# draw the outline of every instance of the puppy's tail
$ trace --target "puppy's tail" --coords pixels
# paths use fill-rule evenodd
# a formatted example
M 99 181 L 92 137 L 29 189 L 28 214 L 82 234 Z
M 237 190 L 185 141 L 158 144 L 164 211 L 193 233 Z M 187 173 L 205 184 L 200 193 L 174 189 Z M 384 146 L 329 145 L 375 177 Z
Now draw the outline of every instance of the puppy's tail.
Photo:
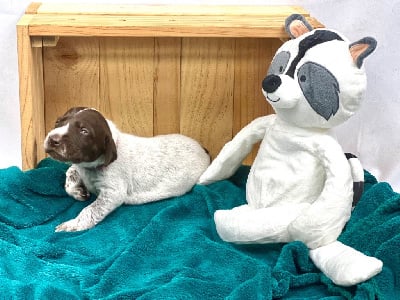
M 209 156 L 210 162 L 212 161 L 212 158 L 210 153 L 208 149 L 203 146 L 202 147 L 208 156 Z

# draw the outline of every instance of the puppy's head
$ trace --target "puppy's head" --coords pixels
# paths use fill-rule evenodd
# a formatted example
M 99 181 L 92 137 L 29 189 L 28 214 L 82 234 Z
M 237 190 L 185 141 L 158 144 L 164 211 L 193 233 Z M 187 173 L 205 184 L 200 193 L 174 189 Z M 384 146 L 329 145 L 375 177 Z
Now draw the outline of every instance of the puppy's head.
M 107 166 L 117 158 L 116 146 L 109 126 L 105 118 L 96 110 L 83 107 L 74 107 L 67 111 L 64 115 L 57 119 L 54 129 L 49 132 L 44 142 L 45 151 L 53 158 L 65 162 L 69 162 L 77 164 L 82 164 L 86 166 L 95 167 L 102 165 Z

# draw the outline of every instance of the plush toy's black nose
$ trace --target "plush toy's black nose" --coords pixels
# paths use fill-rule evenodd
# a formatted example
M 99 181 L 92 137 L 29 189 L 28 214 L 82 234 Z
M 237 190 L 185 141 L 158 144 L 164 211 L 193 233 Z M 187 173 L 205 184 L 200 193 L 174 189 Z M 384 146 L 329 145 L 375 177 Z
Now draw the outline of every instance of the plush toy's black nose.
M 276 91 L 278 89 L 282 82 L 280 77 L 276 75 L 271 74 L 264 78 L 262 85 L 263 90 L 268 93 L 272 93 Z

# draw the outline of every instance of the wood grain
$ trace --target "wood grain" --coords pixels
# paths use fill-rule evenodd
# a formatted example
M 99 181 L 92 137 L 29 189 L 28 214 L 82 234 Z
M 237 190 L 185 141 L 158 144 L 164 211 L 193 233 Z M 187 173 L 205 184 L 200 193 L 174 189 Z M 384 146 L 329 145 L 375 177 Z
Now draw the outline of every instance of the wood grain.
M 26 7 L 25 14 L 37 14 L 39 9 L 42 4 L 43 3 L 37 2 L 32 2 L 32 4 L 31 2 L 27 8 Z
M 286 16 L 235 16 L 193 16 L 189 15 L 181 16 L 130 16 L 90 15 L 42 15 L 38 14 L 33 17 L 29 27 L 29 35 L 34 36 L 114 36 L 127 37 L 131 36 L 142 37 L 150 36 L 157 37 L 273 37 L 286 38 L 287 36 L 283 26 Z M 320 27 L 320 24 L 313 18 L 307 19 L 315 26 Z
M 100 108 L 99 97 L 99 42 L 98 38 L 60 38 L 56 47 L 52 47 L 44 48 L 44 59 L 43 63 L 44 67 L 45 87 L 45 100 L 46 130 L 48 131 L 52 128 L 57 117 L 65 113 L 70 107 L 77 106 L 84 106 L 96 108 Z
M 45 135 L 44 118 L 43 72 L 42 55 L 42 48 L 33 48 L 31 42 L 28 32 L 28 27 L 31 19 L 31 15 L 25 15 L 20 20 L 17 26 L 18 60 L 19 72 L 19 84 L 20 106 L 21 128 L 21 139 L 22 169 L 28 169 L 33 168 L 44 156 L 43 143 Z
M 153 136 L 153 92 L 154 70 L 154 38 L 110 38 L 108 39 L 101 39 L 100 48 L 100 95 L 101 101 L 100 108 L 110 119 L 114 120 L 121 130 L 143 136 Z
M 181 55 L 181 38 L 156 38 L 155 41 L 154 66 L 155 70 L 154 85 L 154 135 L 173 133 L 179 133 L 180 129 L 180 107 L 181 67 L 181 63 L 180 59 Z
M 273 109 L 266 101 L 261 91 L 261 85 L 262 81 L 266 75 L 271 61 L 276 51 L 282 43 L 277 39 L 236 39 L 235 52 L 235 75 L 234 98 L 234 118 L 233 131 L 234 135 L 250 122 L 258 117 L 273 113 Z M 246 164 L 251 164 L 257 154 L 258 148 L 258 144 L 244 162 Z
M 309 13 L 299 6 L 251 6 L 229 5 L 146 5 L 124 4 L 77 4 L 55 3 L 47 2 L 38 6 L 35 11 L 41 14 L 63 14 L 108 15 L 139 15 L 162 16 L 162 15 L 173 16 L 188 15 L 193 16 L 210 15 L 225 16 L 233 15 L 240 16 L 274 16 L 281 15 L 286 16 L 293 13 L 301 14 L 309 17 Z
M 234 39 L 214 39 L 188 38 L 182 40 L 182 53 L 181 106 L 181 132 L 198 140 L 208 149 L 212 157 L 216 156 L 224 144 L 232 138 L 233 112 L 234 56 Z

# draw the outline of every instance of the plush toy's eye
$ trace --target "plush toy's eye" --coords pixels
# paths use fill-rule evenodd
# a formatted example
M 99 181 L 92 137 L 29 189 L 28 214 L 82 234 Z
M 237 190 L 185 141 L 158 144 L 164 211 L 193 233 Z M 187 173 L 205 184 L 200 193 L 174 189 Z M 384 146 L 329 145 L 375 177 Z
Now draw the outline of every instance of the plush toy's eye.
M 307 78 L 306 77 L 305 75 L 301 75 L 300 77 L 300 81 L 303 82 L 305 82 Z
M 275 56 L 270 66 L 268 71 L 268 75 L 278 75 L 283 74 L 287 66 L 290 59 L 290 53 L 286 51 L 284 51 L 275 55 Z

